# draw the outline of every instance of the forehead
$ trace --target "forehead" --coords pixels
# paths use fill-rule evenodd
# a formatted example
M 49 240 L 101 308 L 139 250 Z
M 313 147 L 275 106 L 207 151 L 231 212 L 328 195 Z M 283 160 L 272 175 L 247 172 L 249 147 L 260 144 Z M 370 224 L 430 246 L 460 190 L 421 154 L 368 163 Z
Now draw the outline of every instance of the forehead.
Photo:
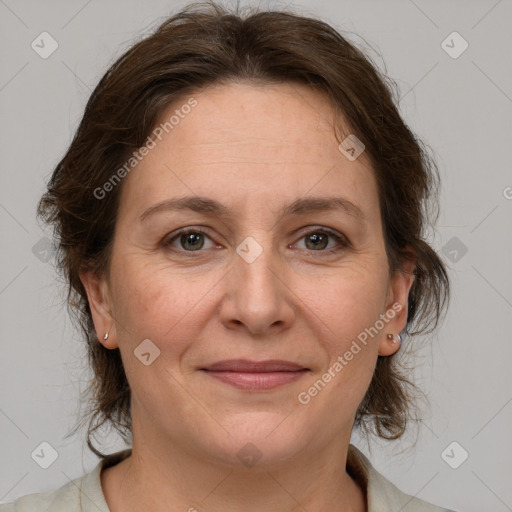
M 160 117 L 155 128 L 163 128 L 161 139 L 154 137 L 155 145 L 129 175 L 122 195 L 130 197 L 129 204 L 139 210 L 151 204 L 185 193 L 235 201 L 264 200 L 268 203 L 288 197 L 292 199 L 317 192 L 322 195 L 339 193 L 357 203 L 364 203 L 375 199 L 376 190 L 372 170 L 364 154 L 354 161 L 349 161 L 339 150 L 334 131 L 335 115 L 328 98 L 321 93 L 305 86 L 287 83 L 267 85 L 244 83 L 228 83 L 211 86 L 182 97 L 167 108 Z
M 253 156 L 253 160 L 262 161 L 262 157 L 270 155 L 274 158 L 280 155 L 290 155 L 290 149 L 296 152 L 303 148 L 310 157 L 322 157 L 326 146 L 336 142 L 333 136 L 334 111 L 327 97 L 318 91 L 300 84 L 286 83 L 266 84 L 246 82 L 229 82 L 224 84 L 216 84 L 192 94 L 198 105 L 179 123 L 196 131 L 197 140 L 190 140 L 190 133 L 176 126 L 172 131 L 175 147 L 182 145 L 201 151 L 226 150 L 226 144 L 230 145 L 232 151 L 257 146 L 265 152 Z M 192 95 L 179 99 L 163 113 L 159 121 L 164 121 L 189 99 Z

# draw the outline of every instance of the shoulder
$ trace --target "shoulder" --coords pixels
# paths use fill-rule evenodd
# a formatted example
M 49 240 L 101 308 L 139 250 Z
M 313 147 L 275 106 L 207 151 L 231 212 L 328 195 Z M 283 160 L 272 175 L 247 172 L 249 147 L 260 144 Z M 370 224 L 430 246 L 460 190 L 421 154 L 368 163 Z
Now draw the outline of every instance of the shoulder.
M 80 511 L 80 490 L 83 481 L 87 475 L 69 483 L 54 491 L 26 495 L 19 498 L 15 501 L 11 503 L 0 505 L 0 512 L 34 512 L 38 511 L 59 512 L 65 510 L 69 512 Z
M 375 469 L 371 464 L 367 457 L 353 445 L 349 445 L 349 449 L 347 461 L 347 469 L 366 486 L 368 506 L 368 512 L 381 512 L 394 510 L 404 512 L 454 512 L 454 511 L 434 505 L 404 493 Z
M 108 456 L 100 461 L 92 471 L 76 479 L 53 491 L 31 494 L 21 497 L 12 503 L 0 504 L 0 512 L 109 512 L 101 486 L 100 473 L 103 468 L 113 465 L 130 455 L 131 450 L 124 450 Z

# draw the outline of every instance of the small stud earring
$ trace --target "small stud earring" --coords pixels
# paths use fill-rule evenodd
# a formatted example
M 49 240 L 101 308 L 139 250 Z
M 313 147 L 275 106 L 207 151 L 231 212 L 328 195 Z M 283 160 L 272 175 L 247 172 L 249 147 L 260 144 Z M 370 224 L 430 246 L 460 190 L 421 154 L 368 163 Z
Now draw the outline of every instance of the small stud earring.
M 106 341 L 108 339 L 109 335 L 108 331 L 107 331 L 104 336 L 103 339 L 104 340 Z
M 401 335 L 399 334 L 397 334 L 397 336 L 398 340 L 396 339 L 395 338 L 393 334 L 387 334 L 387 339 L 391 341 L 392 341 L 393 344 L 396 344 L 397 342 L 398 341 L 402 341 Z

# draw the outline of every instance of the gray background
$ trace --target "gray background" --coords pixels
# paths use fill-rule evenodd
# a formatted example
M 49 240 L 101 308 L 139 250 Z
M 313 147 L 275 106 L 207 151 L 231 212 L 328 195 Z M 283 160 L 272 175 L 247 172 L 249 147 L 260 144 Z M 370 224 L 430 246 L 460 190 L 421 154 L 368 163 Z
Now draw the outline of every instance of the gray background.
M 309 1 L 289 3 L 302 13 L 317 15 L 342 30 L 357 33 L 382 53 L 388 72 L 401 86 L 401 112 L 414 131 L 434 149 L 443 180 L 441 215 L 430 239 L 448 263 L 454 289 L 450 311 L 437 334 L 414 341 L 421 349 L 410 363 L 417 366 L 414 376 L 431 401 L 419 428 L 395 443 L 373 442 L 368 446 L 355 434 L 353 442 L 369 455 L 375 466 L 405 492 L 459 511 L 512 511 L 512 403 L 512 347 L 509 324 L 512 311 L 512 180 L 510 152 L 512 111 L 512 72 L 510 63 L 512 4 L 511 0 L 451 1 L 402 0 L 392 1 Z M 28 1 L 0 0 L 0 101 L 2 117 L 0 128 L 1 159 L 0 220 L 2 227 L 0 278 L 1 343 L 0 376 L 0 502 L 8 502 L 28 493 L 54 489 L 92 469 L 98 460 L 85 446 L 83 433 L 64 438 L 76 422 L 78 395 L 89 377 L 80 342 L 63 306 L 64 295 L 45 252 L 45 234 L 35 219 L 35 208 L 50 172 L 68 147 L 89 94 L 110 63 L 127 48 L 186 2 L 84 1 Z M 60 46 L 48 59 L 42 59 L 30 46 L 42 31 L 48 31 Z M 30 456 L 43 440 L 55 448 L 59 458 L 47 469 L 42 469 Z M 455 30 L 470 44 L 467 50 L 456 59 L 448 55 L 440 44 Z M 103 451 L 114 451 L 125 447 L 115 436 L 107 436 Z M 459 462 L 465 449 L 470 457 L 456 469 L 449 466 Z M 461 48 L 459 41 L 448 39 L 453 51 Z M 452 450 L 444 451 L 455 440 L 459 444 Z

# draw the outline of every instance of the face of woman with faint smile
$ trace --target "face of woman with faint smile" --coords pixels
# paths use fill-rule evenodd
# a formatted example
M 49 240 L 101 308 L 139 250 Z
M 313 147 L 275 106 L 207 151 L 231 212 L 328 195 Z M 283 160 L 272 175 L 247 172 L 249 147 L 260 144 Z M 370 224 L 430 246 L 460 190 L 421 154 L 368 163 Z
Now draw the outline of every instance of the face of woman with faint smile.
M 98 337 L 111 330 L 105 347 L 120 349 L 131 391 L 134 441 L 157 453 L 175 454 L 176 450 L 218 463 L 242 466 L 245 456 L 269 465 L 313 456 L 349 442 L 356 411 L 370 383 L 378 355 L 390 355 L 398 349 L 385 335 L 404 329 L 411 276 L 401 272 L 390 274 L 384 243 L 376 182 L 365 154 L 351 162 L 340 151 L 332 129 L 333 113 L 325 97 L 303 86 L 287 84 L 268 86 L 240 83 L 210 87 L 193 95 L 198 103 L 151 151 L 123 181 L 109 274 L 101 279 L 84 276 Z M 402 307 L 364 346 L 338 371 L 332 371 L 335 362 L 345 355 L 362 331 L 371 327 L 398 302 Z M 297 398 L 320 380 L 324 382 L 305 404 Z M 188 96 L 165 111 L 160 121 L 165 121 L 187 100 Z M 331 379 L 322 377 L 331 369 Z

